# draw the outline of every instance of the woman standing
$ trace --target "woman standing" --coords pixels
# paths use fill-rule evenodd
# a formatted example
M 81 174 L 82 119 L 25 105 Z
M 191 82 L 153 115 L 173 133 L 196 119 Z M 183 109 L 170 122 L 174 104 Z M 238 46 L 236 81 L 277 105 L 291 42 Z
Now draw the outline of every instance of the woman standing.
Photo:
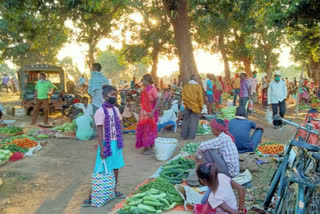
M 221 82 L 215 77 L 217 76 L 212 75 L 213 79 L 213 86 L 214 96 L 214 100 L 216 104 L 216 109 L 215 109 L 216 111 L 219 107 L 221 94 L 222 94 L 222 90 L 223 90 Z
M 138 126 L 136 132 L 136 148 L 144 147 L 144 155 L 148 155 L 153 154 L 153 148 L 157 134 L 158 110 L 159 101 L 158 92 L 156 88 L 152 85 L 153 83 L 152 77 L 149 73 L 143 76 L 143 81 L 144 89 L 141 95 L 141 110 L 139 118 Z
M 268 105 L 268 94 L 267 96 L 268 88 L 268 81 L 267 76 L 264 76 L 262 79 L 262 103 L 264 107 L 267 107 Z

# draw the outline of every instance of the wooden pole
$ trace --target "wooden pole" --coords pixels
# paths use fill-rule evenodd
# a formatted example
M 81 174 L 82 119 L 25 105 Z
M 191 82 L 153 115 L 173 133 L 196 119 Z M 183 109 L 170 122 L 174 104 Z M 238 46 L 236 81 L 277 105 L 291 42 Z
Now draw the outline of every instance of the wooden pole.
M 300 92 L 302 85 L 303 71 L 304 71 L 305 61 L 302 66 L 301 71 L 299 85 L 298 89 L 296 93 L 296 100 L 297 98 L 296 106 L 295 119 L 297 120 L 298 113 L 299 109 L 300 97 Z

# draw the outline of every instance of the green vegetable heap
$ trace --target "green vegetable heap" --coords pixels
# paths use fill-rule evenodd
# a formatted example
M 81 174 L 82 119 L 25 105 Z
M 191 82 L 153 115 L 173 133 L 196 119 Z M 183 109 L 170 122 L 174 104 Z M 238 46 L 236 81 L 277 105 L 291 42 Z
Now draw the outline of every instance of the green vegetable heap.
M 121 214 L 134 214 L 139 213 L 143 214 L 152 213 L 159 214 L 163 212 L 161 211 L 169 210 L 173 209 L 176 205 L 183 204 L 183 200 L 172 184 L 171 184 L 165 179 L 160 177 L 155 180 L 139 188 L 136 194 L 134 194 L 131 198 L 127 199 L 126 203 L 123 207 L 118 213 Z
M 226 119 L 229 120 L 234 118 L 236 113 L 236 108 L 238 107 L 234 106 L 229 107 L 225 108 L 224 108 L 220 110 L 221 114 L 218 115 L 218 118 L 222 119 Z
M 162 171 L 160 172 L 160 176 L 166 179 L 171 183 L 174 184 L 178 184 L 182 183 L 183 179 L 188 177 L 191 169 L 195 168 L 195 162 L 191 160 L 182 158 L 181 157 L 176 160 L 174 160 L 167 164 L 162 167 Z
M 19 136 L 15 136 L 2 140 L 0 143 L 0 145 L 3 144 L 13 143 L 11 142 L 16 139 L 27 138 L 33 141 L 37 141 L 37 139 L 31 136 L 23 135 L 17 135 Z
M 15 134 L 23 131 L 23 129 L 19 127 L 13 126 L 10 126 L 6 127 L 0 128 L 0 134 Z
M 0 162 L 4 161 L 9 159 L 11 155 L 11 152 L 8 150 L 6 150 L 0 149 Z
M 201 143 L 187 143 L 182 149 L 181 147 L 181 151 L 184 151 L 188 153 L 189 154 L 193 155 L 197 153 L 197 150 L 200 144 Z
M 64 132 L 68 132 L 75 131 L 76 129 L 76 123 L 74 119 L 72 122 L 73 123 L 65 123 L 61 126 L 58 126 L 53 129 L 59 131 Z
M 9 144 L 11 145 L 6 145 L 2 147 L 1 148 L 1 149 L 6 150 L 8 150 L 12 153 L 18 152 L 25 153 L 29 151 L 29 149 L 27 148 L 21 148 L 20 146 L 13 144 Z

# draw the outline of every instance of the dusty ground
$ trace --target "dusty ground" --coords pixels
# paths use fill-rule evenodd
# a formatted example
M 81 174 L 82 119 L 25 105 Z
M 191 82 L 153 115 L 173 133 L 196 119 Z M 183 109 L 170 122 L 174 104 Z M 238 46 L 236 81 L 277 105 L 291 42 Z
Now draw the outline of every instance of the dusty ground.
M 42 214 L 75 214 L 79 213 L 83 214 L 90 213 L 102 214 L 109 213 L 114 205 L 119 201 L 115 200 L 102 208 L 81 208 L 82 201 L 87 197 L 90 186 L 90 176 L 92 172 L 95 160 L 96 150 L 94 147 L 97 143 L 96 141 L 85 141 L 54 139 L 49 139 L 48 145 L 34 157 L 28 157 L 16 162 L 12 162 L 0 167 L 0 176 L 4 183 L 0 188 L 0 213 L 5 214 L 27 214 L 31 213 Z M 125 145 L 124 154 L 126 165 L 120 172 L 119 190 L 126 194 L 132 192 L 137 185 L 151 176 L 162 163 L 158 161 L 152 156 L 143 156 L 140 151 L 135 148 L 135 136 L 131 135 L 125 135 L 124 138 Z M 252 189 L 255 203 L 261 203 L 268 188 L 268 184 L 277 163 L 271 162 L 261 166 L 259 173 L 253 174 Z M 251 115 L 250 118 L 259 123 L 266 125 L 263 141 L 275 141 L 283 143 L 287 142 L 291 138 L 293 128 L 289 127 L 279 130 L 273 130 L 272 127 L 265 123 L 264 115 L 265 111 L 258 107 L 257 112 Z M 19 97 L 0 93 L 0 101 L 6 106 L 15 105 L 19 105 L 18 101 Z M 5 115 L 5 119 L 17 119 L 17 124 L 28 128 L 31 118 L 24 116 L 10 117 Z M 177 133 L 161 133 L 160 135 L 166 137 L 173 137 L 179 139 L 179 129 Z M 210 136 L 196 137 L 196 142 L 200 142 L 209 138 Z M 294 116 L 292 106 L 289 110 L 289 117 Z M 62 123 L 61 118 L 55 118 L 60 123 Z M 304 114 L 299 114 L 301 120 Z M 185 142 L 180 142 L 181 147 Z

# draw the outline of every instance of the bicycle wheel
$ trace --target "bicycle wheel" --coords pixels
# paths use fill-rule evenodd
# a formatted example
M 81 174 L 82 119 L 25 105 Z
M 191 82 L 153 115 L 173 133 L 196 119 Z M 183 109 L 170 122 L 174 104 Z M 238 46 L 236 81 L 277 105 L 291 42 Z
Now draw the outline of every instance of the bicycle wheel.
M 307 213 L 310 214 L 318 214 L 320 209 L 320 191 L 318 190 L 314 190 L 312 194 L 311 199 L 308 205 L 308 208 Z M 313 190 L 308 190 L 311 191 Z
M 295 214 L 296 201 L 298 193 L 298 184 L 296 183 L 292 183 L 286 190 L 284 195 L 283 195 L 281 200 L 282 200 L 281 204 L 276 212 L 276 213 L 283 214 Z

